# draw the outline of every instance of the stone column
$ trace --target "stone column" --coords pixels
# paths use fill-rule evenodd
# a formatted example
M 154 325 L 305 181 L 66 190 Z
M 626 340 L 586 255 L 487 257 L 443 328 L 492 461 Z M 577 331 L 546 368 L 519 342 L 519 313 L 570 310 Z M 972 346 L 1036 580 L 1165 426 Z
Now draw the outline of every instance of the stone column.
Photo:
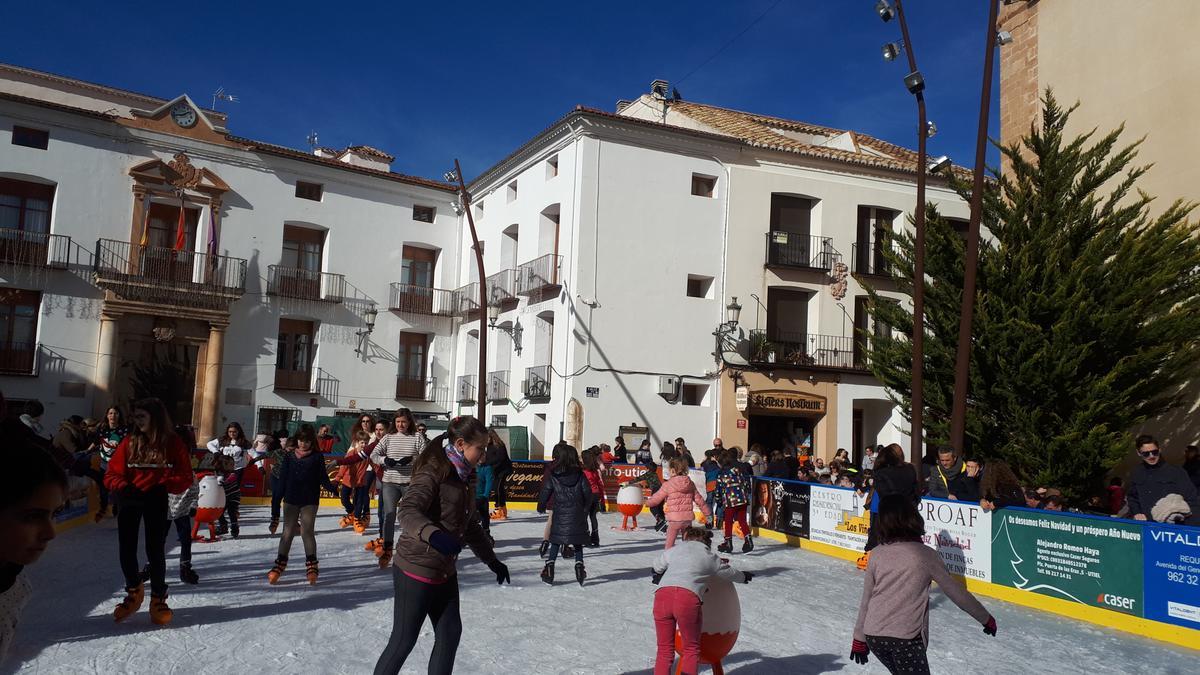
M 103 312 L 101 316 L 99 339 L 96 356 L 96 367 L 92 407 L 93 418 L 102 419 L 108 407 L 114 403 L 115 378 L 118 354 L 119 315 Z
M 211 324 L 206 350 L 206 357 L 203 364 L 204 370 L 203 388 L 201 400 L 200 425 L 197 431 L 197 443 L 204 443 L 216 436 L 219 419 L 219 410 L 224 334 L 227 326 L 220 324 Z

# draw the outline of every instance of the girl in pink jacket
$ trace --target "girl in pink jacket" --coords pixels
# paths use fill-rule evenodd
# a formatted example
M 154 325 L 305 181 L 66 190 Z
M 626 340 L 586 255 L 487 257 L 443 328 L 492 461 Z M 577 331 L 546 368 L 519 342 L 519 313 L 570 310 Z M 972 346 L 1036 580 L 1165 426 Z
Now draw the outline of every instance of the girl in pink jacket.
M 680 531 L 692 524 L 694 516 L 694 506 L 699 508 L 706 519 L 712 515 L 710 509 L 688 475 L 688 467 L 685 459 L 676 456 L 670 460 L 668 465 L 671 476 L 655 494 L 647 501 L 646 506 L 652 508 L 664 503 L 668 525 L 665 549 L 671 549 Z

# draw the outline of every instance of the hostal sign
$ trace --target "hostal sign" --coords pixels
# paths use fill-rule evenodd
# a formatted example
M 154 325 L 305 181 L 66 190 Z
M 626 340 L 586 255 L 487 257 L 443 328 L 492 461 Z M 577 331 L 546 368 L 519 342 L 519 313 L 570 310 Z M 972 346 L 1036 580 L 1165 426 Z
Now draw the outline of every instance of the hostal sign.
M 826 411 L 826 401 L 825 397 L 791 391 L 754 391 L 749 395 L 749 411 L 753 413 L 787 415 L 824 415 Z

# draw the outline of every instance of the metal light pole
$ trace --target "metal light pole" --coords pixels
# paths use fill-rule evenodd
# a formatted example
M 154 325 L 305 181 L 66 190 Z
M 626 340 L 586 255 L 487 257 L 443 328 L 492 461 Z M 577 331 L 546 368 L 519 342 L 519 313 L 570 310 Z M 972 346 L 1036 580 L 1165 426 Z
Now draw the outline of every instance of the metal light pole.
M 911 339 L 912 357 L 911 380 L 911 435 L 910 460 L 915 464 L 919 463 L 923 455 L 923 374 L 925 243 L 925 228 L 928 120 L 924 95 L 924 83 L 919 71 L 903 7 L 902 0 L 895 0 L 895 11 L 902 32 L 903 48 L 906 53 L 910 74 L 906 79 L 906 84 L 916 99 L 918 112 L 918 149 L 916 191 L 916 204 L 914 216 L 913 326 Z M 890 18 L 885 12 L 877 8 L 882 19 L 886 21 Z
M 486 365 L 487 343 L 487 305 L 486 278 L 482 251 L 473 219 L 470 194 L 466 188 L 459 162 L 456 158 L 454 164 L 454 178 L 458 183 L 463 208 L 466 215 L 473 244 L 478 271 L 479 282 L 479 335 L 478 340 L 479 348 L 478 367 L 479 373 L 477 391 L 477 419 L 484 424 L 488 424 L 486 413 L 487 394 L 486 387 L 487 369 Z
M 955 367 L 955 377 L 951 424 L 951 444 L 962 453 L 965 449 L 963 445 L 965 431 L 966 402 L 968 393 L 971 340 L 975 295 L 984 172 L 988 133 L 993 65 L 997 32 L 997 21 L 999 0 L 990 0 L 976 151 L 965 256 L 963 291 Z

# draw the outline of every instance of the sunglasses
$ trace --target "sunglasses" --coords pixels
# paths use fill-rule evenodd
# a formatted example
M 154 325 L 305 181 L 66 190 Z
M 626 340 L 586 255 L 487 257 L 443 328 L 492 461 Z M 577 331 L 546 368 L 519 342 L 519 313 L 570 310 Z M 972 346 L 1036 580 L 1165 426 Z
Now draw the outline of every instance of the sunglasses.
M 1155 450 L 1151 450 L 1143 452 L 1142 451 L 1138 451 L 1139 456 L 1144 457 L 1142 458 L 1156 457 L 1160 455 L 1160 450 L 1156 449 Z

